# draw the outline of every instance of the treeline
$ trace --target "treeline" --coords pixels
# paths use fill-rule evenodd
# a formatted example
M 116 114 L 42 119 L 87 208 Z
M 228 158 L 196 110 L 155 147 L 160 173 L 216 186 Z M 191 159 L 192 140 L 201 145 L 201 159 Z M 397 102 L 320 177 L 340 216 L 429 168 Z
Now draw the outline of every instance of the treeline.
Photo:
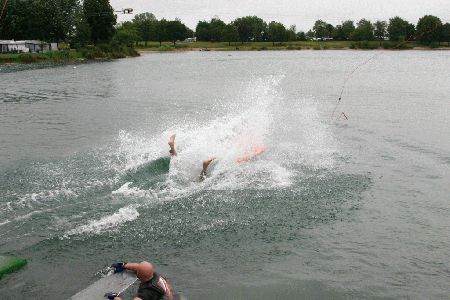
M 175 46 L 177 41 L 183 40 L 188 37 L 193 37 L 194 32 L 190 29 L 178 19 L 170 20 L 163 19 L 159 20 L 151 13 L 146 12 L 135 16 L 131 22 L 125 22 L 118 28 L 129 36 L 130 41 L 144 41 L 146 45 L 148 41 L 153 41 L 161 43 L 170 40 Z
M 0 39 L 31 40 L 40 40 L 50 42 L 67 43 L 73 48 L 79 49 L 84 58 L 93 58 L 110 57 L 114 58 L 138 55 L 133 47 L 135 43 L 130 43 L 128 34 L 116 27 L 117 18 L 109 0 L 9 0 L 6 5 L 0 23 Z
M 340 25 L 334 26 L 322 20 L 317 20 L 314 25 L 313 29 L 309 31 L 306 35 L 311 38 L 322 39 L 332 38 L 338 40 L 369 41 L 377 40 L 380 41 L 386 40 L 395 41 L 417 41 L 425 44 L 429 44 L 435 42 L 450 42 L 450 24 L 442 22 L 438 17 L 430 15 L 426 15 L 418 20 L 417 26 L 397 16 L 386 21 L 377 21 L 373 23 L 367 19 L 362 19 L 355 25 L 353 21 L 343 21 Z
M 114 26 L 117 24 L 115 13 L 108 0 L 9 0 L 5 8 L 2 20 L 0 20 L 0 39 L 14 39 L 18 40 L 31 39 L 37 39 L 52 42 L 69 42 L 81 44 L 109 42 L 113 37 L 115 30 Z
M 239 17 L 227 24 L 218 18 L 213 18 L 209 21 L 198 21 L 194 33 L 178 19 L 174 21 L 158 20 L 150 13 L 138 14 L 131 22 L 126 22 L 121 26 L 137 35 L 136 39 L 144 42 L 153 41 L 171 41 L 175 44 L 176 40 L 182 40 L 188 37 L 196 37 L 198 41 L 237 43 L 271 41 L 273 44 L 294 41 L 319 40 L 362 41 L 415 41 L 426 44 L 445 42 L 450 43 L 450 24 L 442 22 L 438 17 L 429 15 L 424 16 L 415 25 L 399 17 L 392 18 L 388 21 L 377 21 L 373 23 L 367 19 L 362 19 L 356 23 L 350 19 L 335 26 L 322 20 L 317 20 L 312 29 L 306 32 L 296 30 L 295 24 L 287 28 L 283 23 L 273 21 L 268 23 L 257 16 L 251 16 Z
M 279 43 L 291 41 L 320 40 L 332 39 L 337 40 L 368 41 L 378 40 L 382 41 L 387 39 L 392 41 L 411 40 L 415 40 L 423 43 L 444 42 L 450 42 L 450 23 L 443 24 L 439 18 L 431 15 L 426 15 L 420 19 L 416 25 L 412 24 L 405 20 L 399 17 L 390 18 L 389 22 L 383 21 L 378 21 L 374 23 L 366 19 L 362 19 L 355 24 L 354 21 L 349 20 L 345 21 L 338 25 L 334 26 L 322 20 L 317 20 L 312 29 L 307 32 L 297 31 L 294 25 L 287 28 L 282 23 L 273 21 L 268 23 L 256 16 L 250 16 L 238 18 L 228 24 L 219 19 L 214 18 L 209 21 L 199 21 L 196 28 L 196 35 L 199 41 L 219 41 L 234 42 L 239 41 L 242 43 L 252 41 L 270 41 L 274 43 Z
M 295 25 L 288 27 L 278 21 L 267 22 L 256 16 L 250 16 L 240 17 L 228 23 L 216 18 L 206 21 L 198 21 L 194 32 L 178 19 L 172 20 L 158 19 L 151 13 L 137 14 L 132 21 L 117 25 L 117 17 L 108 0 L 8 0 L 3 16 L 0 22 L 0 39 L 36 39 L 52 42 L 67 42 L 73 47 L 78 48 L 90 45 L 124 45 L 131 47 L 138 41 L 146 42 L 151 41 L 161 42 L 170 41 L 175 45 L 177 41 L 183 40 L 188 37 L 196 37 L 198 41 L 239 43 L 268 41 L 274 44 L 292 41 L 321 40 L 381 41 L 385 40 L 398 41 L 415 41 L 427 44 L 446 42 L 450 44 L 450 24 L 442 22 L 438 17 L 429 15 L 422 17 L 417 24 L 413 24 L 399 17 L 392 18 L 387 21 L 377 21 L 373 23 L 365 18 L 357 22 L 347 20 L 336 26 L 322 20 L 317 20 L 312 29 L 306 32 L 297 30 Z

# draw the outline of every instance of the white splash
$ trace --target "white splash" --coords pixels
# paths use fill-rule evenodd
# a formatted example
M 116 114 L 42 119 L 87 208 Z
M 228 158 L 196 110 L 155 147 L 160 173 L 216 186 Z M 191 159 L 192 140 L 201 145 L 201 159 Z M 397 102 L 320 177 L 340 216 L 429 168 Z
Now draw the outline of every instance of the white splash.
M 270 76 L 251 81 L 237 99 L 228 99 L 213 111 L 218 111 L 218 115 L 206 121 L 190 120 L 172 127 L 161 133 L 150 137 L 141 134 L 122 131 L 119 135 L 119 149 L 117 154 L 123 161 L 123 171 L 138 167 L 168 154 L 167 139 L 172 134 L 177 133 L 176 143 L 178 156 L 171 159 L 169 171 L 164 183 L 164 189 L 150 190 L 150 194 L 158 194 L 160 200 L 168 200 L 185 196 L 204 190 L 228 190 L 248 188 L 253 189 L 275 189 L 291 185 L 293 175 L 299 175 L 295 163 L 319 168 L 327 167 L 333 164 L 332 154 L 336 152 L 335 143 L 329 129 L 321 123 L 318 109 L 314 99 L 285 99 L 279 88 L 284 76 Z M 238 158 L 249 153 L 250 148 L 265 146 L 266 152 L 251 161 L 241 164 L 235 163 Z M 128 183 L 112 193 L 128 196 L 142 195 L 142 191 Z M 211 157 L 217 158 L 209 167 L 207 179 L 202 182 L 198 180 L 202 167 L 202 161 Z
M 148 191 L 145 191 L 140 189 L 136 187 L 131 187 L 129 186 L 133 183 L 132 182 L 128 182 L 124 184 L 118 189 L 111 192 L 114 195 L 132 196 L 145 197 L 147 194 L 148 196 Z
M 118 212 L 100 219 L 91 221 L 87 224 L 78 227 L 67 232 L 63 237 L 68 237 L 73 235 L 88 234 L 98 234 L 102 232 L 118 226 L 123 224 L 134 220 L 138 218 L 139 214 L 135 207 L 131 206 L 119 208 Z

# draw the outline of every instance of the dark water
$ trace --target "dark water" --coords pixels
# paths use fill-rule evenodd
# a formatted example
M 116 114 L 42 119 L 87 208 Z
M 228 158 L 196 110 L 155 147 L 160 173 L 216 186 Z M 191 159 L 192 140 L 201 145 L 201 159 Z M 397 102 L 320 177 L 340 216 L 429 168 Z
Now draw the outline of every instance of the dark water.
M 27 258 L 30 264 L 22 271 L 0 280 L 0 298 L 66 299 L 96 280 L 111 262 L 150 260 L 171 282 L 190 299 L 443 299 L 450 297 L 450 261 L 448 256 L 450 243 L 450 117 L 450 52 L 385 52 L 363 67 L 349 80 L 339 106 L 335 109 L 341 86 L 352 69 L 371 57 L 376 52 L 330 51 L 148 54 L 138 58 L 110 62 L 26 69 L 9 66 L 0 69 L 0 252 Z M 254 161 L 238 165 L 235 160 L 260 144 L 266 146 L 266 152 Z M 202 159 L 217 156 L 205 181 L 197 181 Z M 176 131 L 179 156 L 171 161 L 168 156 L 167 138 Z

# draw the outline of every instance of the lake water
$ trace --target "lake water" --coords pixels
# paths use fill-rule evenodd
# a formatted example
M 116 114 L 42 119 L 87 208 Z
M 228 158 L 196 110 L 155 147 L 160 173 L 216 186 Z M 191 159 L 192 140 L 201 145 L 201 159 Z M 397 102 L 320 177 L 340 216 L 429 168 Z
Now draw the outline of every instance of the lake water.
M 112 262 L 149 260 L 189 299 L 448 299 L 450 295 L 450 52 L 436 51 L 367 52 L 363 51 L 286 51 L 280 52 L 202 52 L 145 54 L 137 58 L 98 63 L 44 67 L 2 66 L 0 72 L 0 253 L 27 258 L 30 264 L 21 271 L 0 280 L 1 299 L 65 299 L 97 280 Z M 236 159 L 263 144 L 267 152 L 252 161 L 237 165 Z M 202 159 L 216 156 L 205 181 L 198 182 Z M 178 158 L 169 160 L 167 138 L 177 132 Z M 338 102 L 339 93 L 347 77 L 342 99 Z

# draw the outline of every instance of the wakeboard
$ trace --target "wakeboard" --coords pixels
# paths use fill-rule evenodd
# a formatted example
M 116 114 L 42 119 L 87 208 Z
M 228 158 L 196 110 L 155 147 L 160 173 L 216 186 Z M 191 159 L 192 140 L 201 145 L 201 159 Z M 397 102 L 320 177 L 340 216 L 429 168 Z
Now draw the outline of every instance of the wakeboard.
M 125 291 L 132 285 L 136 282 L 137 278 L 135 274 L 129 271 L 125 271 L 120 273 L 110 274 L 100 279 L 88 287 L 80 291 L 76 294 L 72 296 L 69 300 L 103 300 L 108 299 L 103 296 L 109 292 L 115 292 L 121 294 Z

